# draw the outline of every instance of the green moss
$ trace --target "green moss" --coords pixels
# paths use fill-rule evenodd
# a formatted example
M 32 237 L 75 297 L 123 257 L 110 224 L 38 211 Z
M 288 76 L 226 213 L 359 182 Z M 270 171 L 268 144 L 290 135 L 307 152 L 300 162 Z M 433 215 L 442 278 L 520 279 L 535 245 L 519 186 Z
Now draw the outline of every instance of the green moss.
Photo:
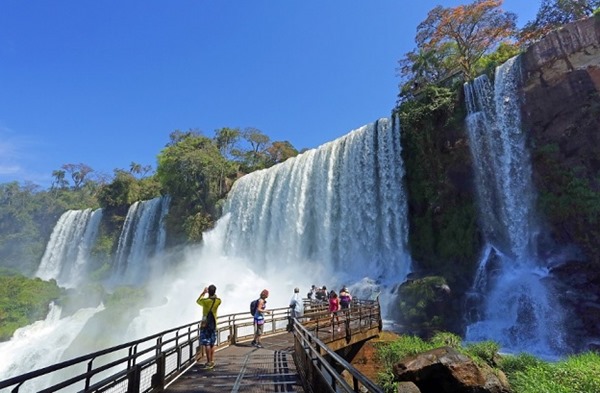
M 461 90 L 432 86 L 428 86 L 421 93 L 417 99 L 403 102 L 398 111 L 402 126 L 403 157 L 406 169 L 406 179 L 409 207 L 409 221 L 410 225 L 409 238 L 411 252 L 418 270 L 444 275 L 451 285 L 472 274 L 476 264 L 476 254 L 480 244 L 474 193 L 468 179 L 472 177 L 468 164 L 470 157 L 464 129 L 464 106 L 459 104 L 462 99 Z

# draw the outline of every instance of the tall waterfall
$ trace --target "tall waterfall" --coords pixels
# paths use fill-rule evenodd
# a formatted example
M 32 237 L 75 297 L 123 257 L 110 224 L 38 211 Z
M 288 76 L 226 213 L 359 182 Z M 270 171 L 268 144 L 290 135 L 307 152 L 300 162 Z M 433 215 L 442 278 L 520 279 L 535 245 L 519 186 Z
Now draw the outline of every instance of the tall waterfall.
M 84 209 L 86 210 L 69 210 L 60 217 L 52 233 L 46 248 L 36 275 L 45 280 L 56 279 L 58 284 L 65 287 L 75 287 L 85 276 L 85 267 L 90 255 L 90 250 L 96 239 L 103 210 Z
M 164 249 L 166 237 L 164 222 L 170 203 L 170 197 L 164 196 L 145 201 L 134 202 L 129 208 L 118 243 L 113 271 L 113 281 L 122 284 L 139 284 L 144 282 L 153 272 L 152 258 L 156 257 Z
M 373 123 L 362 127 L 336 140 L 265 170 L 254 172 L 238 180 L 229 194 L 224 213 L 230 215 L 225 236 L 225 254 L 237 256 L 243 255 L 254 261 L 258 269 L 282 269 L 298 265 L 315 270 L 315 280 L 321 271 L 339 281 L 355 281 L 368 277 L 383 282 L 398 283 L 404 280 L 410 269 L 410 259 L 407 249 L 407 204 L 403 183 L 404 170 L 401 157 L 400 130 L 398 123 L 388 119 L 381 119 Z
M 482 309 L 477 313 L 467 331 L 467 340 L 477 341 L 491 339 L 501 343 L 506 351 L 525 351 L 544 356 L 553 356 L 564 350 L 564 334 L 562 330 L 562 313 L 550 289 L 545 286 L 543 278 L 548 274 L 545 262 L 539 258 L 536 248 L 538 229 L 534 207 L 536 195 L 531 178 L 531 166 L 524 133 L 521 127 L 520 104 L 518 93 L 520 78 L 519 58 L 515 57 L 496 69 L 494 85 L 485 75 L 464 86 L 468 111 L 467 121 L 470 146 L 475 169 L 481 223 L 488 244 L 483 254 L 473 290 L 473 295 L 484 299 Z

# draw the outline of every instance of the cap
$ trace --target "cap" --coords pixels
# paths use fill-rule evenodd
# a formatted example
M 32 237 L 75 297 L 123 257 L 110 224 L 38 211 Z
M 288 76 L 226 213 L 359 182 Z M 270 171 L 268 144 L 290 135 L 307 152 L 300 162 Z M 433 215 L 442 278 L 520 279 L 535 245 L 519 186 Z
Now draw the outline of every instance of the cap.
M 294 290 L 295 293 L 299 293 L 299 289 L 297 286 Z

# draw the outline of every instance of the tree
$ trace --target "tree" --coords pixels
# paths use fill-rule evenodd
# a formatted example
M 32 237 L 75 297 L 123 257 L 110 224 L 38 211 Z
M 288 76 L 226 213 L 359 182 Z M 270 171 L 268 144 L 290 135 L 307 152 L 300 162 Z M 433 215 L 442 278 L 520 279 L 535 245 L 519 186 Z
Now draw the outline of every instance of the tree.
M 223 156 L 227 158 L 231 158 L 231 153 L 234 148 L 239 140 L 241 135 L 241 131 L 237 128 L 231 128 L 225 127 L 220 129 L 215 130 L 215 135 L 213 139 L 215 142 L 217 147 L 220 151 Z
M 176 131 L 171 134 L 171 142 L 160 153 L 158 157 L 158 166 L 156 175 L 166 192 L 173 197 L 172 212 L 181 217 L 195 216 L 198 212 L 214 214 L 216 201 L 222 197 L 224 179 L 234 171 L 232 166 L 221 154 L 215 143 L 210 139 L 196 132 L 181 133 L 180 131 Z M 191 233 L 186 232 L 187 239 L 192 239 Z M 180 221 L 177 225 L 184 225 Z
M 98 195 L 98 201 L 102 207 L 121 207 L 130 205 L 140 199 L 140 187 L 137 180 L 132 173 L 123 170 L 115 169 L 114 178 L 111 183 L 101 186 Z
M 408 98 L 414 96 L 415 93 L 419 92 L 422 88 L 458 71 L 457 66 L 452 59 L 452 55 L 455 51 L 454 44 L 449 42 L 433 49 L 418 48 L 406 54 L 404 58 L 399 61 L 399 75 L 404 78 L 404 82 L 401 86 L 400 96 Z
M 527 23 L 521 31 L 519 35 L 519 41 L 522 46 L 526 46 L 540 39 L 551 31 L 558 28 L 562 25 L 590 16 L 600 5 L 600 0 L 543 0 L 537 13 L 535 20 Z
M 266 150 L 268 158 L 268 164 L 273 165 L 286 161 L 288 158 L 293 157 L 298 155 L 298 152 L 289 141 L 274 141 Z
M 259 130 L 252 127 L 248 127 L 243 131 L 242 136 L 246 142 L 250 143 L 251 149 L 244 154 L 246 163 L 251 170 L 262 168 L 266 167 L 264 150 L 268 145 L 270 141 L 270 138 Z
M 65 178 L 66 174 L 67 173 L 63 170 L 55 170 L 51 173 L 54 179 L 51 185 L 51 189 L 59 188 L 60 189 L 66 188 L 68 185 L 68 183 Z
M 74 183 L 74 188 L 78 190 L 86 179 L 86 177 L 89 173 L 94 172 L 92 168 L 82 163 L 77 164 L 66 164 L 60 167 L 68 173 L 69 173 Z
M 508 40 L 516 34 L 516 14 L 501 10 L 502 0 L 477 0 L 472 3 L 451 8 L 436 7 L 428 13 L 428 17 L 418 26 L 416 40 L 418 48 L 426 53 L 430 51 L 451 51 L 450 57 L 452 62 L 445 67 L 454 65 L 464 73 L 466 79 L 474 78 L 476 64 L 485 54 L 494 50 L 501 41 Z

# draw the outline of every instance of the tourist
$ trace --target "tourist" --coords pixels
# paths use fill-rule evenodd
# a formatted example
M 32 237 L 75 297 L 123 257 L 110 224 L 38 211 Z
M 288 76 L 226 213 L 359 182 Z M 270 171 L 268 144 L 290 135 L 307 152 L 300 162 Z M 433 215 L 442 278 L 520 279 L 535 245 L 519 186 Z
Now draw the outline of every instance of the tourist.
M 196 302 L 201 306 L 203 310 L 200 334 L 200 345 L 204 347 L 207 358 L 207 361 L 203 368 L 210 369 L 214 368 L 214 354 L 217 331 L 217 310 L 221 303 L 221 299 L 216 296 L 216 286 L 211 284 L 202 291 Z M 207 293 L 209 297 L 204 297 Z
M 270 314 L 270 311 L 266 310 L 266 300 L 269 296 L 269 292 L 266 288 L 260 293 L 260 297 L 258 300 L 256 310 L 254 314 L 254 319 L 255 331 L 254 340 L 252 341 L 252 345 L 258 348 L 263 348 L 261 341 L 261 337 L 263 333 L 264 325 L 265 321 L 264 314 Z
M 290 306 L 290 319 L 288 325 L 288 331 L 292 330 L 293 323 L 293 319 L 300 319 L 304 312 L 304 308 L 303 301 L 299 293 L 299 289 L 297 286 L 294 290 L 294 294 L 290 300 L 289 308 Z
M 352 297 L 346 286 L 345 287 L 344 285 L 339 294 L 340 301 L 340 305 L 342 310 L 347 309 L 349 308 L 352 300 Z
M 340 309 L 340 305 L 338 296 L 336 292 L 332 290 L 329 297 L 329 312 L 331 313 L 332 321 L 331 320 L 332 326 L 332 330 L 335 325 L 334 324 L 334 318 L 337 325 L 337 331 L 340 331 L 339 322 L 339 318 L 338 313 Z

